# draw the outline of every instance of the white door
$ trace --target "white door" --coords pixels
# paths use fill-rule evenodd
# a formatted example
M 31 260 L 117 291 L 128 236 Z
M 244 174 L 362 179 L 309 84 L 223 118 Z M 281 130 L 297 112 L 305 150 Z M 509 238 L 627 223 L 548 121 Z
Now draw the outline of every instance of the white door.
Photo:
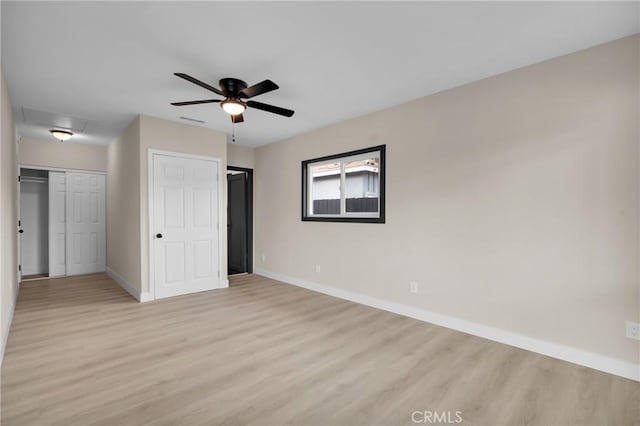
M 65 172 L 49 172 L 49 239 L 48 243 L 49 247 L 49 277 L 62 276 L 66 275 L 66 195 Z
M 106 231 L 105 208 L 105 175 L 81 173 L 73 173 L 67 172 L 66 180 L 66 274 L 71 275 L 104 272 L 106 268 Z
M 48 187 L 46 178 L 21 177 L 20 192 L 20 238 L 22 275 L 27 276 L 48 273 L 48 207 L 47 203 L 48 195 Z
M 152 233 L 154 264 L 154 279 L 155 299 L 214 289 L 219 287 L 218 183 L 219 176 L 218 163 L 214 161 L 176 157 L 157 154 L 153 154 L 153 183 L 152 200 L 153 212 Z

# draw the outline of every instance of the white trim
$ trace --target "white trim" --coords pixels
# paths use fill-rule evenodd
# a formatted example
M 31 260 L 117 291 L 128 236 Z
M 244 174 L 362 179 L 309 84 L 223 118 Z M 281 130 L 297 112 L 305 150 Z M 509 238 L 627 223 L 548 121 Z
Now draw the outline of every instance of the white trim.
M 14 252 L 16 263 L 11 268 L 16 268 L 11 271 L 10 276 L 14 278 L 16 282 L 9 282 L 15 289 L 15 296 L 13 302 L 9 307 L 9 313 L 7 322 L 2 324 L 0 331 L 3 334 L 0 337 L 0 366 L 2 365 L 10 331 L 20 290 L 20 284 L 22 277 L 22 273 L 19 268 L 21 264 L 21 239 L 18 233 L 18 222 L 21 218 L 20 206 L 21 204 L 21 190 L 19 177 L 21 168 L 17 167 L 14 170 L 14 188 L 15 192 L 13 195 L 15 203 L 14 207 L 15 217 L 16 221 L 11 225 L 12 231 L 16 237 L 16 244 L 17 252 Z M 14 131 L 14 153 L 12 161 L 14 165 L 18 165 L 19 139 L 17 125 Z M 12 216 L 10 221 L 15 220 Z
M 150 148 L 148 149 L 149 159 L 154 154 L 180 158 L 190 159 L 194 159 L 206 161 L 214 161 L 221 162 L 221 159 L 216 157 L 206 156 L 179 152 L 160 150 Z
M 22 179 L 21 174 L 21 169 L 26 169 L 43 170 L 51 172 L 72 173 L 83 173 L 101 175 L 105 175 L 105 259 L 106 257 L 106 236 L 108 232 L 106 220 L 107 204 L 107 172 L 87 169 L 62 168 L 56 167 L 34 165 L 16 162 L 17 166 L 16 172 L 17 192 L 16 207 L 18 220 L 21 220 L 21 214 L 20 210 L 21 202 L 21 191 L 20 184 Z M 19 235 L 17 238 L 17 252 L 16 256 L 18 261 L 16 266 L 18 277 L 18 282 L 22 282 L 22 272 L 18 269 L 22 263 L 21 239 Z M 49 278 L 54 278 L 68 276 L 65 269 L 65 275 L 50 275 Z M 49 232 L 48 239 L 50 245 L 52 241 L 51 234 L 51 226 L 49 226 Z M 16 141 L 16 153 L 18 149 L 18 143 L 21 138 Z M 49 265 L 49 272 L 51 272 L 51 262 Z M 51 211 L 49 210 L 48 214 L 51 219 Z M 65 262 L 67 258 L 67 254 L 65 251 Z M 66 217 L 65 219 L 65 229 L 66 227 Z M 48 248 L 51 249 L 51 244 Z M 65 242 L 66 245 L 66 237 Z
M 156 152 L 164 152 L 151 149 L 148 149 L 147 154 L 147 225 L 148 231 L 147 246 L 147 257 L 148 277 L 147 281 L 148 291 L 147 293 L 151 300 L 155 300 L 155 279 L 154 262 L 153 260 L 155 255 L 153 250 L 154 246 L 152 237 L 153 233 L 153 175 L 154 171 L 153 166 L 153 154 Z
M 218 281 L 218 288 L 228 288 L 228 279 L 223 279 L 222 275 L 222 268 L 226 261 L 223 257 L 223 253 L 222 222 L 223 215 L 226 211 L 226 205 L 223 207 L 222 192 L 222 183 L 223 163 L 220 158 L 154 149 L 149 148 L 147 152 L 147 176 L 148 180 L 147 185 L 147 206 L 148 214 L 147 218 L 148 226 L 148 263 L 148 281 L 149 291 L 145 293 L 150 300 L 155 300 L 155 272 L 154 264 L 155 260 L 153 239 L 154 231 L 153 229 L 154 209 L 153 195 L 154 191 L 153 187 L 154 183 L 153 155 L 162 155 L 176 158 L 193 159 L 213 162 L 217 164 L 217 185 L 218 225 L 217 229 L 218 247 L 218 270 L 220 275 Z
M 254 273 L 303 288 L 401 315 L 463 332 L 487 339 L 594 369 L 640 382 L 640 364 L 634 363 L 555 343 L 500 329 L 414 307 L 328 286 L 270 271 L 259 267 L 254 267 Z
M 21 234 L 18 233 L 19 229 L 18 223 L 21 223 L 21 202 L 22 198 L 21 183 L 21 179 L 20 177 L 21 171 L 19 164 L 15 171 L 14 184 L 16 185 L 15 202 L 15 209 L 17 222 L 14 222 L 12 226 L 15 226 L 14 230 L 16 237 L 16 248 L 17 252 L 15 253 L 16 263 L 14 266 L 16 271 L 15 275 L 18 283 L 22 282 L 22 273 L 21 269 L 22 259 L 22 247 Z M 4 352 L 4 346 L 1 349 L 3 358 Z M 17 153 L 18 146 L 16 142 L 16 151 Z
M 351 168 L 349 171 L 345 170 L 345 174 L 354 173 L 366 171 L 378 173 L 380 169 L 372 166 L 359 166 Z M 338 171 L 316 172 L 313 177 L 322 177 L 338 175 L 340 174 L 339 169 Z
M 140 299 L 138 300 L 142 303 L 152 301 L 154 300 L 150 292 L 143 292 L 140 295 Z
M 340 163 L 340 189 L 339 187 L 340 193 L 340 215 L 344 217 L 347 213 L 346 208 L 346 172 L 345 174 L 346 162 L 349 161 L 343 159 Z
M 116 272 L 107 265 L 106 271 L 107 275 L 113 279 L 117 283 L 126 291 L 133 297 L 140 302 L 148 301 L 143 299 L 142 295 L 145 295 L 149 293 L 142 293 L 133 287 L 129 282 Z
M 10 331 L 14 315 L 20 289 L 20 285 L 16 285 L 16 294 L 13 302 L 10 307 L 10 312 L 7 323 L 4 326 L 2 330 L 3 335 L 2 336 L 2 345 L 0 349 L 0 366 L 2 365 Z

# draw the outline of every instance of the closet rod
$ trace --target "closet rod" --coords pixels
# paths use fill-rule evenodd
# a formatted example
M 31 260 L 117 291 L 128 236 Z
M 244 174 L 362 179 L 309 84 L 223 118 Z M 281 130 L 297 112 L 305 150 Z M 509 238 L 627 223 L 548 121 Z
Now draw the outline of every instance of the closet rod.
M 21 176 L 20 180 L 21 182 L 40 183 L 48 183 L 48 178 L 41 177 L 25 176 Z

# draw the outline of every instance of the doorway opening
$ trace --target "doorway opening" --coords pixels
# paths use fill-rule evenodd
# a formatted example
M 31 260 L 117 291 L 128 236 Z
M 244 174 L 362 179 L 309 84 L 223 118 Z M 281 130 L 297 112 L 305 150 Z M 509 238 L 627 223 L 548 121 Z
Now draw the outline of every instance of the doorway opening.
M 21 281 L 74 275 L 104 272 L 106 267 L 106 225 L 105 192 L 106 178 L 104 173 L 75 170 L 71 171 L 24 166 L 20 166 L 20 174 L 18 180 L 18 251 L 19 257 L 18 276 Z
M 45 278 L 49 277 L 49 175 L 48 171 L 22 168 L 20 172 L 20 214 L 18 222 L 18 229 L 20 244 L 20 271 L 22 280 Z
M 247 273 L 252 273 L 253 255 L 253 169 L 231 166 L 227 166 L 228 205 L 228 221 L 227 225 L 228 237 L 228 275 L 233 275 Z

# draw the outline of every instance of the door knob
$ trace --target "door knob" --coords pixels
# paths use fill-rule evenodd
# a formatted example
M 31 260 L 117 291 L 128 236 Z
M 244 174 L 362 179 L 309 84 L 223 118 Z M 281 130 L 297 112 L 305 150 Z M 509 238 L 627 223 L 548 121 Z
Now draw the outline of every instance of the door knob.
M 157 233 L 156 236 L 156 238 L 163 238 L 163 235 L 161 233 Z
M 24 233 L 24 231 L 25 230 L 21 229 L 18 231 L 20 234 Z

